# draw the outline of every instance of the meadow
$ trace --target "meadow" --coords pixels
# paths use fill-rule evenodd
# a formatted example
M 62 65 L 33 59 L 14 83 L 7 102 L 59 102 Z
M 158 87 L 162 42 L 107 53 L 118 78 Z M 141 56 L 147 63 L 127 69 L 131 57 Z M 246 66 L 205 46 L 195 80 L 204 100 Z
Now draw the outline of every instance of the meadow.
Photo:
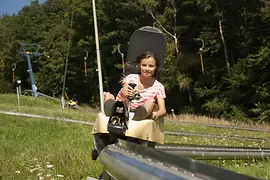
M 85 179 L 89 177 L 97 178 L 102 171 L 102 165 L 97 161 L 91 161 L 91 150 L 93 146 L 93 139 L 91 133 L 92 127 L 77 123 L 69 123 L 45 119 L 14 116 L 0 114 L 0 179 Z M 189 136 L 179 136 L 165 135 L 165 143 L 180 143 L 189 144 L 212 145 L 244 146 L 247 147 L 263 147 L 270 148 L 269 141 L 244 141 L 228 139 L 225 137 L 231 135 L 245 137 L 254 137 L 270 139 L 270 132 L 264 132 L 208 127 L 193 125 L 186 125 L 169 123 L 172 119 L 166 116 L 165 130 L 170 131 L 180 131 L 202 133 L 210 133 L 222 135 L 225 138 L 213 138 Z M 21 96 L 21 104 L 20 111 L 26 113 L 67 118 L 91 122 L 94 122 L 97 111 L 86 106 L 81 106 L 88 110 L 88 113 L 70 108 L 61 109 L 59 102 L 39 97 Z M 266 159 L 262 160 L 250 159 L 252 160 L 204 160 L 203 162 L 262 179 L 270 179 L 270 161 Z M 17 99 L 16 95 L 8 94 L 0 94 L 0 111 L 7 111 L 18 112 Z M 197 117 L 184 115 L 175 117 L 173 121 L 210 122 L 214 123 L 227 124 L 225 120 L 212 119 L 204 117 Z M 251 125 L 266 128 L 270 126 L 266 125 Z M 241 124 L 247 126 L 252 126 L 248 124 Z

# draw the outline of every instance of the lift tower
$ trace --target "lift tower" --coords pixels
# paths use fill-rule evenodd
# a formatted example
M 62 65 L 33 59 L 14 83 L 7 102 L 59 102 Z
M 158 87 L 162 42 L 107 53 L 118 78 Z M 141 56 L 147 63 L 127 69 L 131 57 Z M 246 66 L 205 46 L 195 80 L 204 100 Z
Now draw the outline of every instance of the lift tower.
M 21 50 L 22 55 L 26 57 L 27 58 L 28 70 L 30 77 L 31 84 L 32 90 L 32 94 L 34 97 L 38 96 L 37 87 L 35 82 L 34 75 L 30 58 L 30 55 L 34 55 L 36 57 L 43 55 L 44 54 L 40 53 L 39 52 L 40 45 L 36 44 L 28 44 L 20 43 L 21 47 L 22 51 Z

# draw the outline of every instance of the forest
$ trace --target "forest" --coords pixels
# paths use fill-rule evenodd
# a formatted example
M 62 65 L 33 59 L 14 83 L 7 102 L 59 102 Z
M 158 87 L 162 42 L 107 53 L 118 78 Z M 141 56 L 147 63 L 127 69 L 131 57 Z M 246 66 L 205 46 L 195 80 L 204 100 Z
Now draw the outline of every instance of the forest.
M 176 114 L 185 113 L 215 117 L 236 121 L 270 122 L 270 2 L 266 0 L 247 1 L 243 0 L 119 0 L 96 0 L 96 10 L 98 27 L 104 91 L 109 91 L 116 94 L 121 86 L 120 81 L 122 74 L 121 55 L 118 51 L 118 47 L 126 56 L 130 37 L 135 30 L 143 26 L 152 26 L 161 30 L 167 38 L 167 49 L 161 81 L 166 89 L 166 105 L 168 114 L 173 109 Z M 64 88 L 69 97 L 73 97 L 93 107 L 99 107 L 99 91 L 94 24 L 93 19 L 92 3 L 88 0 L 47 0 L 44 4 L 40 4 L 38 0 L 32 0 L 31 5 L 25 7 L 17 14 L 11 15 L 5 14 L 0 17 L 0 93 L 16 93 L 16 80 L 22 80 L 22 89 L 31 89 L 31 86 L 26 58 L 22 54 L 21 43 L 32 44 L 39 44 L 41 56 L 31 56 L 31 60 L 36 83 L 39 92 L 56 97 L 61 97 Z M 65 66 L 67 62 L 67 72 L 65 77 Z

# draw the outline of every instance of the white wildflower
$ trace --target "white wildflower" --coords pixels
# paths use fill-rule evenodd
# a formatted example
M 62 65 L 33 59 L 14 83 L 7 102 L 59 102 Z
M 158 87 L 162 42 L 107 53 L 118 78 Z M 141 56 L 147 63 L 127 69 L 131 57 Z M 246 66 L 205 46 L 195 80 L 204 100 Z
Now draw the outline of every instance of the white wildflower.
M 46 177 L 51 177 L 53 175 L 51 174 L 46 174 Z
M 43 173 L 38 173 L 37 176 L 39 177 L 43 175 Z
M 49 164 L 45 167 L 47 167 L 49 169 L 53 168 L 53 165 Z
M 35 169 L 30 169 L 30 173 L 32 173 L 37 170 L 39 169 L 37 168 L 33 168 Z

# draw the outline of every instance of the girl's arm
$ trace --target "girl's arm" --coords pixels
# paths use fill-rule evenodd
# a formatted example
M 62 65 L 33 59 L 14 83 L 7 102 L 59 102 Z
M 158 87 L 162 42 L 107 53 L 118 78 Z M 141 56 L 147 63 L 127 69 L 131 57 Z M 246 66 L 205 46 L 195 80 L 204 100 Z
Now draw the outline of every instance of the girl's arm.
M 159 110 L 152 113 L 152 118 L 155 119 L 159 118 L 160 117 L 165 116 L 167 112 L 166 111 L 165 102 L 164 98 L 157 98 L 157 102 L 158 104 Z

